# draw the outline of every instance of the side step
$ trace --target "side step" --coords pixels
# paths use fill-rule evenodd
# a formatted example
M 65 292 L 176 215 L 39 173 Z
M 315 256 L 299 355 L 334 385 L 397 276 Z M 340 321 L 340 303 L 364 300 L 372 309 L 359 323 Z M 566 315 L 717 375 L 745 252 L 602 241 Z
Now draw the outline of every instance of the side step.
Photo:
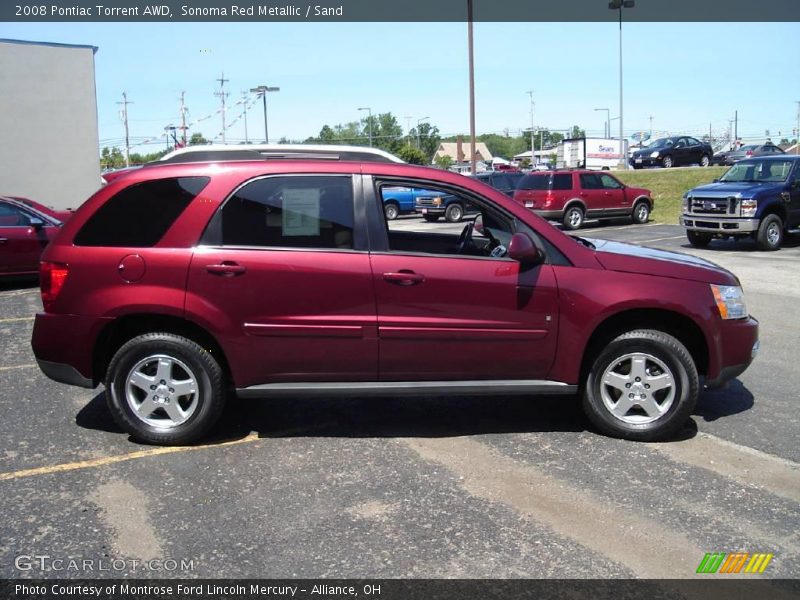
M 414 396 L 447 395 L 568 395 L 577 393 L 577 386 L 555 381 L 541 380 L 475 380 L 471 381 L 422 381 L 364 382 L 300 382 L 263 384 L 235 390 L 240 398 L 259 398 L 305 396 L 383 396 L 408 395 Z

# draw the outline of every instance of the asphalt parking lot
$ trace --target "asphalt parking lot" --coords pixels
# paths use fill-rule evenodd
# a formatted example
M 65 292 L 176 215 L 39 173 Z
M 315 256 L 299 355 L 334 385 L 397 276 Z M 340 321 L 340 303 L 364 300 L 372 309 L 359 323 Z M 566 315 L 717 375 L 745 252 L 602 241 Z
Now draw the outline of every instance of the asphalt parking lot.
M 800 302 L 800 239 L 775 253 L 756 252 L 751 244 L 715 243 L 707 250 L 689 249 L 680 226 L 658 225 L 589 224 L 579 234 L 682 251 L 705 257 L 737 273 L 744 286 L 750 312 L 761 321 L 762 352 L 750 369 L 723 390 L 703 392 L 694 415 L 678 441 L 647 445 L 610 439 L 589 431 L 576 400 L 560 398 L 415 398 L 241 401 L 229 406 L 213 440 L 187 449 L 138 446 L 117 428 L 105 408 L 103 390 L 83 390 L 54 383 L 39 373 L 29 347 L 33 313 L 40 309 L 38 289 L 33 281 L 0 282 L 0 436 L 4 439 L 0 456 L 0 577 L 402 577 L 461 578 L 692 577 L 706 552 L 767 552 L 775 555 L 762 577 L 790 579 L 800 578 L 800 465 L 799 370 L 794 366 L 800 322 L 795 316 Z M 95 561 L 91 572 L 67 569 L 68 559 Z M 797 582 L 781 582 L 774 594 L 797 589 Z M 101 561 L 117 560 L 118 569 L 96 570 Z M 431 224 L 458 232 L 464 224 Z

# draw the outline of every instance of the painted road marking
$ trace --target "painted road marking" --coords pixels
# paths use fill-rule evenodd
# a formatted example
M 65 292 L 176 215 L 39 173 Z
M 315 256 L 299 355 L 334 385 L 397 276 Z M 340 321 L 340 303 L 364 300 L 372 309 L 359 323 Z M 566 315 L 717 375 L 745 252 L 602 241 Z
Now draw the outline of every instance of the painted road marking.
M 649 243 L 653 242 L 669 240 L 674 239 L 684 239 L 686 235 L 680 235 L 678 236 L 674 236 L 658 238 L 653 239 L 641 240 L 636 241 L 635 243 Z
M 9 370 L 22 369 L 27 368 L 38 367 L 38 365 L 36 364 L 21 364 L 23 365 L 6 366 L 2 366 L 0 367 L 0 371 L 5 371 Z
M 16 318 L 6 318 L 0 319 L 0 323 L 13 322 L 29 321 L 33 321 L 36 317 L 20 317 Z

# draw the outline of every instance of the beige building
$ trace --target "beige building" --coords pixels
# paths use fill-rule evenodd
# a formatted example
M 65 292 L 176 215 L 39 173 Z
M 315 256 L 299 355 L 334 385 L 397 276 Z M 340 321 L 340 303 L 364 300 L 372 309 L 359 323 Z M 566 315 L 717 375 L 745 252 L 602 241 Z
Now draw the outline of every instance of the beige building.
M 0 170 L 0 195 L 22 196 L 60 209 L 75 208 L 100 187 L 99 150 L 94 58 L 97 47 L 0 39 Z
M 457 164 L 470 162 L 471 158 L 472 147 L 470 143 L 465 143 L 459 141 L 455 142 L 441 142 L 434 155 L 434 163 L 439 157 L 448 156 Z M 490 162 L 493 158 L 485 143 L 477 142 L 475 146 L 476 160 Z

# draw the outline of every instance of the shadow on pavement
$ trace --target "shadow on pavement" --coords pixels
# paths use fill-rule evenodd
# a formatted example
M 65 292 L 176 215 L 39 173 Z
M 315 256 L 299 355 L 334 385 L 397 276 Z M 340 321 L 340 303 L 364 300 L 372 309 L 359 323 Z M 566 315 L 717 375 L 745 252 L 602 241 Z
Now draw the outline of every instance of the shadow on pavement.
M 754 398 L 752 394 L 739 380 L 735 379 L 722 389 L 710 390 L 705 390 L 701 392 L 697 405 L 693 414 L 707 422 L 713 422 L 720 418 L 735 415 L 751 409 L 754 404 Z
M 26 289 L 39 288 L 39 280 L 38 275 L 30 275 L 28 276 L 9 276 L 0 278 L 0 292 L 21 290 Z

